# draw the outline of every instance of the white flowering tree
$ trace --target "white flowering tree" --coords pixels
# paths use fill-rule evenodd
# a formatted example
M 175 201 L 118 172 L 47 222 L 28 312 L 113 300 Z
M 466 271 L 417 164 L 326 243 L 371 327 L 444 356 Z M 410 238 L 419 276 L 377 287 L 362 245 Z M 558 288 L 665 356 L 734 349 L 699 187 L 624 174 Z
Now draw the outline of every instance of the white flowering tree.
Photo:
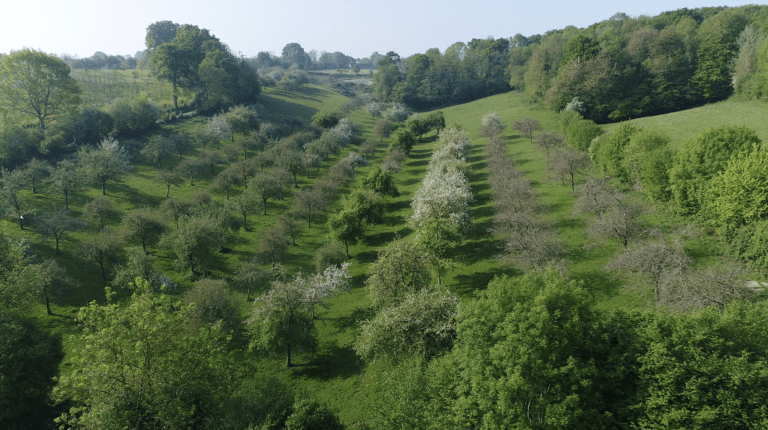
M 334 265 L 327 267 L 322 273 L 318 273 L 311 276 L 306 284 L 305 299 L 310 307 L 311 318 L 315 319 L 315 310 L 316 306 L 327 308 L 326 301 L 340 291 L 349 292 L 351 277 L 349 273 L 350 262 L 343 262 L 340 266 Z
M 480 135 L 486 137 L 492 137 L 497 136 L 506 128 L 496 112 L 490 112 L 482 118 L 481 123 Z

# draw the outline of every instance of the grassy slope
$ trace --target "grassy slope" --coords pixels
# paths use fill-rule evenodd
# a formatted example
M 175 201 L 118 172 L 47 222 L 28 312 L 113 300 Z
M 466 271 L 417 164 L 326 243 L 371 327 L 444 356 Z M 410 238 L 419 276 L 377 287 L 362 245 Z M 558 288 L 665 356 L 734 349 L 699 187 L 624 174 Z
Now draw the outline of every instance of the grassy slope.
M 371 317 L 363 285 L 367 265 L 375 260 L 377 248 L 387 243 L 397 234 L 407 236 L 412 233 L 405 225 L 410 209 L 410 201 L 424 174 L 436 136 L 432 132 L 414 147 L 412 156 L 396 178 L 402 196 L 388 200 L 384 225 L 369 228 L 364 241 L 350 248 L 354 286 L 350 294 L 342 294 L 318 312 L 317 328 L 320 336 L 320 347 L 317 352 L 296 357 L 297 367 L 285 370 L 282 357 L 253 359 L 263 372 L 280 375 L 298 389 L 311 392 L 338 412 L 342 421 L 349 425 L 362 421 L 371 414 L 371 406 L 386 377 L 387 368 L 381 363 L 365 363 L 356 357 L 351 347 L 359 321 Z M 496 258 L 498 243 L 488 234 L 493 214 L 484 158 L 485 139 L 478 137 L 479 121 L 488 111 L 496 111 L 507 125 L 526 117 L 537 117 L 548 131 L 554 129 L 554 119 L 549 112 L 528 104 L 517 93 L 506 93 L 474 102 L 443 109 L 448 126 L 461 125 L 475 142 L 470 159 L 472 184 L 475 200 L 473 207 L 474 232 L 452 252 L 457 266 L 445 279 L 447 287 L 464 298 L 483 288 L 492 277 L 501 273 L 518 274 L 517 269 L 500 265 Z M 574 199 L 569 188 L 551 180 L 545 168 L 544 155 L 535 149 L 527 139 L 508 128 L 505 133 L 509 153 L 527 176 L 549 208 L 549 214 L 567 248 L 571 275 L 584 281 L 603 307 L 641 307 L 644 303 L 637 293 L 623 291 L 618 283 L 603 272 L 603 266 L 620 248 L 616 242 L 595 243 L 587 238 L 585 219 L 571 217 L 571 209 Z M 54 317 L 45 316 L 41 309 L 37 317 L 53 329 L 63 333 L 74 333 L 70 319 L 79 307 L 91 300 L 102 300 L 104 283 L 96 264 L 77 259 L 77 248 L 88 232 L 67 235 L 62 245 L 62 255 L 58 257 L 82 283 L 82 288 L 54 301 Z M 347 102 L 346 98 L 324 88 L 309 85 L 293 93 L 267 87 L 260 101 L 270 113 L 268 120 L 277 121 L 286 116 L 296 116 L 306 122 L 318 109 L 335 109 Z M 108 184 L 108 196 L 120 212 L 141 205 L 155 205 L 164 198 L 165 187 L 154 180 L 156 167 L 139 159 L 130 178 L 120 184 Z M 292 206 L 290 192 L 284 201 L 269 200 L 269 216 L 253 215 L 248 219 L 253 231 L 236 233 L 230 243 L 233 253 L 218 256 L 212 264 L 213 276 L 228 276 L 241 260 L 250 257 L 255 250 L 259 233 L 274 223 L 274 216 Z M 311 230 L 305 227 L 284 261 L 290 273 L 314 271 L 314 251 L 328 239 L 323 215 L 314 220 Z M 723 116 L 723 111 L 706 107 L 686 118 L 680 113 L 655 118 L 661 130 L 681 130 L 689 117 L 710 125 L 705 115 Z M 196 187 L 185 185 L 171 190 L 171 196 L 186 199 L 201 190 L 209 190 L 216 200 L 224 200 L 224 194 L 211 188 L 210 175 L 195 180 Z M 173 272 L 173 263 L 168 252 L 153 249 L 158 259 L 158 268 L 184 285 L 188 284 L 183 275 Z M 376 120 L 361 111 L 351 114 L 351 120 L 362 127 L 362 140 L 372 139 Z M 52 243 L 28 231 L 23 235 L 31 240 L 37 253 L 42 256 L 53 256 Z M 101 191 L 90 187 L 70 201 L 73 213 L 78 215 L 84 204 Z M 647 223 L 665 228 L 681 221 L 661 212 L 646 216 Z M 42 207 L 62 206 L 64 200 L 54 195 L 28 195 Z M 163 126 L 183 130 L 201 126 L 206 119 L 198 117 Z M 710 243 L 704 241 L 693 249 L 702 258 L 718 251 Z M 374 155 L 371 164 L 378 164 L 385 155 L 385 142 Z M 317 177 L 314 172 L 311 178 L 301 177 L 299 187 L 311 185 Z M 737 104 L 747 111 L 755 111 L 760 105 Z M 7 222 L 6 230 L 16 235 L 19 228 Z M 321 174 L 340 157 L 334 157 L 321 170 Z M 117 217 L 107 223 L 113 227 L 120 223 Z M 368 168 L 359 169 L 358 178 L 367 173 Z M 243 301 L 243 313 L 251 306 Z M 338 207 L 337 201 L 329 211 Z
M 728 100 L 683 111 L 662 115 L 635 119 L 630 121 L 645 128 L 664 131 L 670 136 L 672 148 L 677 148 L 684 142 L 697 136 L 706 129 L 727 125 L 745 126 L 754 130 L 763 141 L 768 141 L 768 124 L 765 120 L 768 109 L 768 105 L 760 102 L 748 101 Z M 610 124 L 605 126 L 606 131 L 612 131 L 619 124 Z

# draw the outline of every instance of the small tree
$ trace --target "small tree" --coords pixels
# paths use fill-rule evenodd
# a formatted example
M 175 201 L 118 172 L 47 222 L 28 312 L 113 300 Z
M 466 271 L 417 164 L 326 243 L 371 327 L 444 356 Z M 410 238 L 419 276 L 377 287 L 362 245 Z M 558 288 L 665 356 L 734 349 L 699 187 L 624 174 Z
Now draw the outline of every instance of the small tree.
M 122 244 L 118 235 L 115 232 L 108 230 L 102 230 L 86 239 L 81 245 L 80 249 L 80 253 L 84 258 L 94 260 L 99 264 L 101 271 L 102 279 L 107 280 L 106 275 L 105 264 L 115 261 L 117 254 L 122 249 Z
M 37 218 L 36 221 L 42 233 L 45 238 L 53 237 L 55 244 L 55 253 L 59 255 L 59 246 L 60 242 L 65 232 L 80 230 L 84 228 L 85 224 L 78 220 L 70 216 L 68 210 L 60 210 L 53 212 L 48 212 Z
M 501 120 L 496 112 L 490 112 L 482 118 L 480 131 L 480 135 L 484 137 L 491 137 L 499 135 L 503 131 L 505 127 Z
M 164 223 L 160 221 L 154 213 L 145 208 L 135 209 L 127 213 L 122 222 L 122 226 L 128 239 L 139 240 L 145 253 L 147 252 L 147 244 L 152 244 L 157 242 L 162 234 L 164 234 L 168 229 Z
M 259 261 L 256 259 L 250 259 L 240 264 L 233 278 L 234 283 L 241 288 L 245 289 L 247 293 L 247 301 L 251 301 L 251 292 L 256 288 L 267 280 L 269 273 L 261 269 Z
M 63 160 L 58 162 L 57 166 L 53 170 L 48 180 L 48 184 L 53 188 L 63 194 L 65 198 L 65 204 L 64 208 L 68 211 L 68 198 L 71 193 L 77 190 L 82 186 L 84 179 L 76 163 L 68 160 Z
M 379 137 L 382 143 L 384 138 L 388 138 L 391 135 L 393 127 L 392 123 L 386 119 L 380 119 L 377 123 L 375 130 L 375 135 Z
M 230 205 L 243 219 L 243 227 L 245 231 L 250 231 L 247 221 L 248 215 L 255 213 L 256 205 L 258 201 L 258 196 L 252 189 L 248 188 L 243 192 L 233 199 L 228 201 Z
M 357 243 L 364 233 L 362 221 L 354 210 L 346 209 L 346 208 L 338 212 L 329 216 L 328 221 L 328 225 L 330 236 L 344 244 L 347 258 L 350 258 L 349 251 L 349 245 Z
M 253 191 L 257 197 L 261 199 L 263 207 L 263 215 L 267 215 L 267 199 L 278 197 L 281 186 L 277 179 L 271 174 L 259 172 L 248 182 L 248 189 Z
M 317 345 L 316 330 L 310 314 L 310 307 L 306 300 L 307 281 L 300 276 L 290 281 L 274 281 L 269 292 L 256 299 L 262 305 L 255 308 L 250 318 L 246 322 L 249 333 L 251 337 L 250 348 L 271 353 L 282 353 L 286 358 L 286 367 L 292 367 L 292 354 L 296 352 L 313 351 Z
M 237 171 L 231 167 L 224 170 L 217 175 L 214 179 L 214 185 L 217 187 L 226 191 L 226 199 L 229 200 L 231 187 L 235 186 L 241 181 L 241 177 Z
M 47 162 L 33 157 L 33 158 L 22 166 L 24 172 L 26 177 L 31 183 L 33 195 L 36 193 L 36 185 L 40 180 L 49 176 L 51 171 L 51 165 Z
M 113 216 L 115 212 L 109 199 L 104 196 L 97 196 L 83 207 L 83 215 L 88 218 L 99 221 L 101 229 L 104 229 L 104 219 Z
M 559 147 L 563 146 L 564 142 L 563 138 L 557 134 L 545 132 L 536 136 L 535 145 L 541 150 L 545 152 L 546 156 L 547 162 L 549 162 L 549 158 L 552 151 Z
M 533 142 L 534 134 L 537 131 L 543 130 L 541 124 L 537 119 L 531 118 L 526 118 L 519 121 L 515 121 L 513 124 L 513 128 L 521 133 L 530 139 L 531 143 Z
M 194 177 L 199 174 L 203 166 L 200 160 L 192 159 L 188 158 L 183 160 L 177 165 L 176 169 L 180 175 L 186 175 L 190 180 L 190 186 L 194 186 Z
M 392 142 L 390 143 L 389 148 L 390 151 L 397 149 L 401 150 L 407 155 L 409 155 L 411 150 L 415 144 L 415 139 L 413 134 L 408 130 L 404 128 L 398 128 L 393 134 Z
M 296 237 L 300 230 L 300 222 L 296 219 L 295 214 L 289 213 L 281 213 L 276 218 L 276 224 L 279 229 L 285 234 L 291 237 L 291 242 L 292 246 L 296 246 Z
M 199 327 L 212 326 L 220 324 L 222 329 L 226 331 L 235 331 L 239 324 L 237 313 L 237 308 L 231 297 L 225 280 L 221 279 L 216 279 L 204 278 L 195 282 L 191 290 L 186 293 L 184 297 L 184 301 L 187 305 L 191 305 L 188 315 L 193 324 Z
M 75 282 L 67 273 L 66 268 L 60 265 L 54 259 L 47 259 L 35 266 L 39 284 L 39 291 L 45 305 L 47 314 L 52 315 L 50 304 L 51 297 L 62 294 L 67 287 L 73 286 Z
M 271 262 L 273 267 L 275 267 L 278 261 L 288 249 L 288 242 L 284 234 L 276 227 L 274 226 L 267 229 L 260 235 L 258 245 L 258 253 L 267 257 Z
M 324 210 L 327 203 L 323 197 L 317 190 L 305 188 L 297 192 L 295 200 L 296 212 L 306 217 L 309 229 L 311 225 L 312 214 Z
M 575 180 L 576 176 L 583 173 L 590 165 L 590 161 L 588 155 L 581 151 L 573 149 L 569 147 L 565 147 L 560 150 L 556 151 L 553 157 L 548 164 L 549 169 L 562 183 L 569 182 L 572 188 L 572 193 L 575 193 Z
M 163 236 L 160 242 L 161 247 L 171 250 L 176 256 L 176 264 L 178 269 L 190 268 L 190 275 L 194 276 L 196 269 L 212 259 L 214 250 L 221 246 L 219 229 L 214 221 L 208 217 L 181 215 L 178 228 Z
M 172 155 L 174 149 L 170 140 L 170 139 L 160 134 L 155 134 L 148 139 L 147 142 L 140 152 L 145 157 L 151 162 L 156 163 L 158 170 L 162 170 L 162 161 Z
M 346 257 L 344 249 L 336 242 L 327 242 L 318 249 L 315 254 L 315 261 L 316 269 L 319 273 L 324 268 L 332 266 L 340 266 L 346 262 Z
M 21 169 L 17 169 L 10 171 L 3 168 L 0 171 L 0 200 L 3 212 L 10 213 L 18 222 L 20 229 L 24 231 L 24 215 L 26 211 L 26 203 L 21 199 L 19 195 L 24 182 L 24 173 Z
M 96 182 L 101 183 L 102 195 L 106 195 L 106 182 L 111 180 L 114 181 L 120 181 L 131 169 L 128 156 L 120 146 L 118 141 L 111 138 L 102 141 L 99 147 L 94 149 L 82 148 L 78 151 L 78 156 L 81 166 L 87 177 Z
M 170 189 L 172 185 L 178 187 L 183 181 L 182 177 L 178 171 L 158 170 L 158 176 L 159 180 L 166 186 L 166 198 L 168 198 L 170 193 Z

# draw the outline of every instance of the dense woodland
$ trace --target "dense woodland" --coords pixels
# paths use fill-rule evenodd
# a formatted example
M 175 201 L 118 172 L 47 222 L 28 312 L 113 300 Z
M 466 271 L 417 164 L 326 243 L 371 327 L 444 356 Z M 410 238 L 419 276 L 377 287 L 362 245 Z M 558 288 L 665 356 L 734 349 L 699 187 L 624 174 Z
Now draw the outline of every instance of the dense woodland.
M 0 222 L 0 428 L 167 429 L 506 428 L 764 428 L 768 426 L 768 320 L 763 281 L 768 270 L 767 129 L 735 113 L 713 128 L 705 119 L 689 138 L 677 144 L 675 124 L 651 126 L 624 120 L 721 103 L 763 112 L 768 60 L 768 7 L 681 9 L 651 17 L 616 16 L 583 29 L 570 27 L 540 35 L 477 39 L 405 58 L 393 52 L 364 59 L 287 45 L 280 56 L 264 52 L 251 59 L 240 58 L 206 29 L 162 20 L 147 27 L 146 49 L 130 58 L 97 53 L 89 59 L 60 58 L 27 48 L 0 56 L 0 208 L 5 219 Z

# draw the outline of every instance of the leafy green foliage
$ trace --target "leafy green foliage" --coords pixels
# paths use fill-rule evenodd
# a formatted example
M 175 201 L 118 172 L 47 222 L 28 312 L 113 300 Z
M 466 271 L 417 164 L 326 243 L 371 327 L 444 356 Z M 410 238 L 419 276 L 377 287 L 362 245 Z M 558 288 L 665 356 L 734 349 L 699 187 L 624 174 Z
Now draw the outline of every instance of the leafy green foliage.
M 600 166 L 603 171 L 616 178 L 624 182 L 630 181 L 630 173 L 626 170 L 624 161 L 625 155 L 625 149 L 633 135 L 641 131 L 637 126 L 628 122 L 621 124 L 615 132 L 609 135 L 605 135 L 594 141 L 590 149 L 593 160 Z
M 226 341 L 220 327 L 215 325 L 193 330 L 188 329 L 189 306 L 180 306 L 168 295 L 149 292 L 150 284 L 139 278 L 136 282 L 137 291 L 127 306 L 110 303 L 101 306 L 94 301 L 80 310 L 77 318 L 83 328 L 81 339 L 83 348 L 76 351 L 72 358 L 79 371 L 64 375 L 56 389 L 56 395 L 59 400 L 71 399 L 77 405 L 59 419 L 61 423 L 87 427 L 145 427 L 186 428 L 218 412 L 225 394 L 235 378 L 236 373 L 231 357 L 224 349 Z M 114 294 L 107 289 L 107 298 L 111 300 Z
M 745 127 L 731 126 L 724 126 L 705 131 L 697 138 L 686 142 L 675 157 L 674 164 L 670 171 L 670 182 L 674 200 L 677 206 L 678 211 L 685 214 L 693 214 L 698 212 L 703 206 L 706 191 L 710 179 L 720 172 L 724 170 L 729 159 L 741 150 L 751 148 L 752 144 L 761 143 L 755 132 Z

